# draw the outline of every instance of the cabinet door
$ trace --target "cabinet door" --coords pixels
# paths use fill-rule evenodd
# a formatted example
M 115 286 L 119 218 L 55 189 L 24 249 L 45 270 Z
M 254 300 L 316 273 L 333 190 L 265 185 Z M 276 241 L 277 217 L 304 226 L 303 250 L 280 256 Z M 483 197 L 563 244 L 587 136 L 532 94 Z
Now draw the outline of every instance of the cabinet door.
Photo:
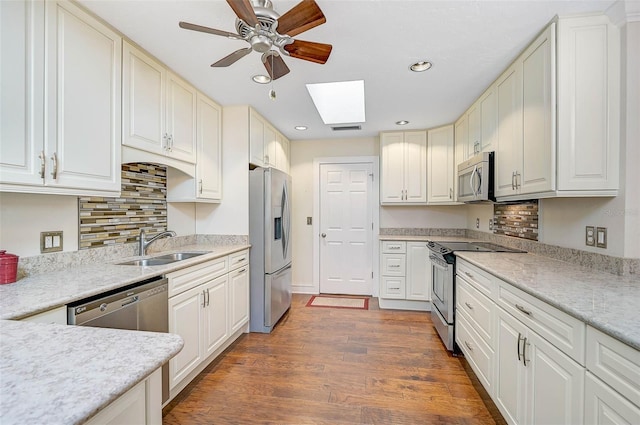
M 475 155 L 480 152 L 482 144 L 481 143 L 482 131 L 481 112 L 479 102 L 479 100 L 468 109 L 468 136 L 467 155 L 467 159 Z
M 523 128 L 522 149 L 523 161 L 521 175 L 518 182 L 522 194 L 555 190 L 555 158 L 556 147 L 555 138 L 556 120 L 555 111 L 556 106 L 554 61 L 555 55 L 555 24 L 551 24 L 521 56 L 523 89 L 522 94 L 522 108 Z
M 411 300 L 430 301 L 431 275 L 429 253 L 426 242 L 407 242 L 406 267 L 406 299 Z
M 43 147 L 44 139 L 44 49 L 45 43 L 44 36 L 45 20 L 43 0 L 30 0 L 28 1 L 0 1 L 0 73 L 1 79 L 0 112 L 0 183 L 12 183 L 42 186 L 45 170 L 41 176 L 41 167 L 44 163 Z
M 70 188 L 120 192 L 121 112 L 121 58 L 122 40 L 119 35 L 70 2 L 60 1 L 47 3 L 48 32 L 47 36 L 48 54 L 48 87 L 45 110 L 48 126 L 45 137 L 46 151 L 52 170 L 46 177 L 46 185 Z
M 164 155 L 166 138 L 164 126 L 165 84 L 164 67 L 149 56 L 124 41 L 123 46 L 123 135 L 122 144 L 149 152 Z
M 264 137 L 263 141 L 264 147 L 264 161 L 266 166 L 276 167 L 277 163 L 277 151 L 276 130 L 266 123 L 264 125 Z
M 169 137 L 168 144 L 168 153 L 171 157 L 191 163 L 196 163 L 196 90 L 188 83 L 172 73 L 168 73 L 167 82 L 167 92 L 166 131 Z
M 419 131 L 415 132 L 406 132 L 404 136 L 404 171 L 405 201 L 412 203 L 426 203 L 427 199 L 427 135 L 426 131 Z
M 498 343 L 496 352 L 497 360 L 497 371 L 494 401 L 505 419 L 510 424 L 522 424 L 525 420 L 525 410 L 526 371 L 523 365 L 521 356 L 523 340 L 526 336 L 526 327 L 506 312 L 499 310 L 498 315 Z
M 276 168 L 277 168 L 288 174 L 289 172 L 289 141 L 283 135 L 276 131 L 276 141 L 275 145 L 276 157 Z
M 203 335 L 202 339 L 203 349 L 203 359 L 205 359 L 210 355 L 224 343 L 228 336 L 228 328 L 227 324 L 228 316 L 227 308 L 228 304 L 228 294 L 229 282 L 228 275 L 224 275 L 213 280 L 199 287 L 204 291 L 204 307 L 202 310 L 202 325 Z
M 249 161 L 250 163 L 260 167 L 265 166 L 264 138 L 265 136 L 265 124 L 259 115 L 250 108 L 249 121 L 250 130 L 249 128 L 250 157 Z
M 493 151 L 495 148 L 494 140 L 495 142 L 497 124 L 496 105 L 495 86 L 492 85 L 481 97 L 479 100 L 480 120 L 480 151 L 485 152 Z
M 455 142 L 455 151 L 454 174 L 454 200 L 457 200 L 458 188 L 457 170 L 458 165 L 466 159 L 466 151 L 468 144 L 468 121 L 467 116 L 465 113 L 455 124 L 454 134 Z
M 380 154 L 381 166 L 381 203 L 400 203 L 404 201 L 404 160 L 405 156 L 404 151 L 404 134 L 400 132 L 392 133 L 381 133 L 380 138 L 381 150 Z
M 197 184 L 196 197 L 201 199 L 222 200 L 222 176 L 221 137 L 221 108 L 219 106 L 202 94 L 198 93 L 197 100 L 197 161 L 196 172 Z
M 528 376 L 527 400 L 528 404 L 527 423 L 536 424 L 578 424 L 583 423 L 584 399 L 584 382 L 585 369 L 531 330 L 527 335 L 526 344 L 523 349 L 524 361 Z
M 233 334 L 247 324 L 249 320 L 249 272 L 248 265 L 238 270 L 234 271 L 229 274 L 230 297 L 229 307 L 230 323 L 230 334 Z
M 632 403 L 595 376 L 589 372 L 586 372 L 585 387 L 585 398 L 584 405 L 585 409 L 584 418 L 584 423 L 596 425 L 631 425 L 640 423 L 640 408 Z
M 203 325 L 202 312 L 204 308 L 205 294 L 203 293 L 202 286 L 199 286 L 170 298 L 168 303 L 169 315 L 169 332 L 180 335 L 184 341 L 184 345 L 182 349 L 176 356 L 171 359 L 169 364 L 170 384 L 170 388 L 174 388 L 192 371 L 200 364 L 204 357 L 203 356 L 201 339 L 203 334 L 202 323 Z
M 516 64 L 507 69 L 496 82 L 497 110 L 498 123 L 495 156 L 495 193 L 496 197 L 516 194 L 515 183 L 515 173 L 521 173 L 522 151 L 522 122 L 521 107 L 522 79 L 520 67 Z
M 428 130 L 428 146 L 427 150 L 428 166 L 428 202 L 432 204 L 446 204 L 454 202 L 454 190 L 453 186 L 454 178 L 454 150 L 453 125 Z

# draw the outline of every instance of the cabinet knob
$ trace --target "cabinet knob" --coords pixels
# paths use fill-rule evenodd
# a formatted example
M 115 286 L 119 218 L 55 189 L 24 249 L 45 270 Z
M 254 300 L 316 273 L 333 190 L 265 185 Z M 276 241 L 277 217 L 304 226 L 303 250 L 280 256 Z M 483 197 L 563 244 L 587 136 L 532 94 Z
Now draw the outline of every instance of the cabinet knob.
M 322 238 L 326 238 L 326 233 L 322 233 L 321 236 Z

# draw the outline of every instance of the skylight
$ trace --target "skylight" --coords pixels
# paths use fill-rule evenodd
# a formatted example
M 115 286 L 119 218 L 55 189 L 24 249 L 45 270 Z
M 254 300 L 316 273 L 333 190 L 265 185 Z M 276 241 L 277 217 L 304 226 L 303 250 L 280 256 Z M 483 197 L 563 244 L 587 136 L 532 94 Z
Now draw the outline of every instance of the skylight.
M 325 124 L 334 124 L 357 123 L 365 122 L 364 85 L 364 80 L 356 80 L 358 81 L 335 82 L 329 83 L 307 84 L 306 87 L 322 119 Z

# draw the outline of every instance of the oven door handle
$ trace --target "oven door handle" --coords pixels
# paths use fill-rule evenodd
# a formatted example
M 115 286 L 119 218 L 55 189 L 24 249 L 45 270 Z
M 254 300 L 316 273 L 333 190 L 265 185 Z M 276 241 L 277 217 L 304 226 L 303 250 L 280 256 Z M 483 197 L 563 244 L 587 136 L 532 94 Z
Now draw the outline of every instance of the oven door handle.
M 448 270 L 448 264 L 440 258 L 430 253 L 429 258 L 434 266 L 438 267 L 446 271 Z

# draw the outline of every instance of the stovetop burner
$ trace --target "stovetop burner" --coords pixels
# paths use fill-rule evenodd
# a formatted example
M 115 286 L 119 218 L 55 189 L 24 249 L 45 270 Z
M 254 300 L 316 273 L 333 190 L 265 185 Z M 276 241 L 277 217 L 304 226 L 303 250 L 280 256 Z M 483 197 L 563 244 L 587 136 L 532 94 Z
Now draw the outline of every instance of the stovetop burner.
M 445 241 L 443 242 L 429 242 L 428 245 L 431 250 L 442 255 L 448 254 L 456 251 L 479 252 L 494 252 L 517 253 L 526 253 L 526 251 L 511 248 L 488 242 L 473 242 Z

